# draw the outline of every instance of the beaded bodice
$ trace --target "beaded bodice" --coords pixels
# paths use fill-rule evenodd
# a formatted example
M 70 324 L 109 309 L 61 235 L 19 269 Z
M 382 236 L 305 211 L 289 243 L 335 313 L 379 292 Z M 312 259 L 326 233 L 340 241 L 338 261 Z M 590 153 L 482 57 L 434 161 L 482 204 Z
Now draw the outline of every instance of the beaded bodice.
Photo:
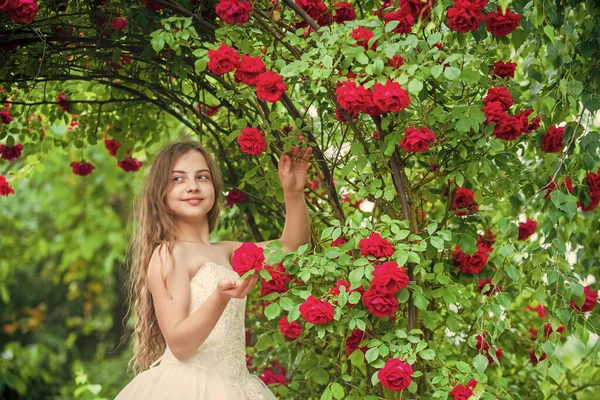
M 220 375 L 231 383 L 237 386 L 247 378 L 249 373 L 246 364 L 245 339 L 245 316 L 246 298 L 242 299 L 231 299 L 214 328 L 205 341 L 190 358 L 182 362 L 188 363 L 218 371 Z M 190 281 L 191 298 L 188 316 L 201 306 L 214 291 L 219 281 L 223 279 L 238 279 L 239 275 L 229 267 L 212 262 L 208 262 L 199 269 Z M 170 362 L 178 362 L 168 347 L 162 358 L 162 364 Z

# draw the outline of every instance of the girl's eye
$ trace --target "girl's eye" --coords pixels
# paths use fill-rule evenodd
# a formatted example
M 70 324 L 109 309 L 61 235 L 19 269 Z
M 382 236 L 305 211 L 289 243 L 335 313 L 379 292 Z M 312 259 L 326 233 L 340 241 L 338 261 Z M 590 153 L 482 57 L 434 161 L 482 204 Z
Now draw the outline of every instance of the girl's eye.
M 207 175 L 203 175 L 205 174 L 198 176 L 198 178 L 202 177 L 206 177 L 207 179 L 211 178 Z
M 177 179 L 183 179 L 180 177 L 176 177 L 172 180 L 176 182 L 179 180 Z

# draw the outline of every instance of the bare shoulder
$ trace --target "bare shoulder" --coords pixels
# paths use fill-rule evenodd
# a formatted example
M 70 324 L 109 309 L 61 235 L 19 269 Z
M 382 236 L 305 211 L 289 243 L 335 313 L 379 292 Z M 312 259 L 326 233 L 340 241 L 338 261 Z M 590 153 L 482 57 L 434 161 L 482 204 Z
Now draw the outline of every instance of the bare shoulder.
M 174 281 L 183 281 L 187 278 L 189 280 L 190 271 L 189 258 L 188 254 L 182 246 L 175 246 L 170 254 L 166 245 L 158 245 L 155 249 L 151 257 L 148 267 L 148 285 L 151 293 L 156 294 L 158 290 L 165 289 L 165 281 L 170 278 Z

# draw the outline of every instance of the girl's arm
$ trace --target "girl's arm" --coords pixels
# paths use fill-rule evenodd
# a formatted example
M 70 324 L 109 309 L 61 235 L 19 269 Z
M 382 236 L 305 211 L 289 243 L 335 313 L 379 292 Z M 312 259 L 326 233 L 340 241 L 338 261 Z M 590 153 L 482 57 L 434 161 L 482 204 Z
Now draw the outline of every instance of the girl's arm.
M 162 246 L 156 249 L 150 261 L 148 272 L 148 285 L 153 299 L 154 307 L 159 326 L 167 344 L 178 360 L 184 360 L 190 357 L 204 342 L 214 328 L 226 307 L 230 299 L 239 296 L 245 297 L 247 293 L 256 283 L 256 277 L 242 281 L 222 280 L 214 291 L 201 306 L 188 317 L 190 301 L 190 273 L 192 266 L 180 251 L 174 250 L 172 258 L 167 256 L 167 250 Z M 165 270 L 164 275 L 168 274 L 165 287 L 163 276 Z M 173 257 L 176 264 L 175 269 L 173 264 Z

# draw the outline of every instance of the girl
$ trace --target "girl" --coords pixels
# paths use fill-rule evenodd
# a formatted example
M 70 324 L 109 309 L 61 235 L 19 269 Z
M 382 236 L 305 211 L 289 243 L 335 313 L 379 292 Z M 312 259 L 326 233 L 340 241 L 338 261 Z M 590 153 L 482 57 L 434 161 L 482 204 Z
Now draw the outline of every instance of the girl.
M 245 339 L 245 316 L 246 296 L 258 282 L 258 272 L 242 282 L 230 264 L 231 256 L 241 242 L 209 242 L 209 234 L 215 229 L 222 199 L 222 182 L 218 166 L 205 148 L 195 142 L 180 142 L 168 146 L 161 151 L 151 165 L 135 211 L 137 218 L 131 249 L 132 261 L 129 289 L 130 299 L 137 316 L 134 334 L 134 355 L 130 363 L 137 376 L 117 395 L 116 400 L 142 399 L 213 400 L 275 400 L 275 396 L 257 376 L 250 374 L 246 366 Z M 312 148 L 300 151 L 298 145 L 280 158 L 278 168 L 286 205 L 286 222 L 280 240 L 284 251 L 295 251 L 301 245 L 310 241 L 309 221 L 303 191 L 306 181 L 307 161 L 310 157 Z M 256 243 L 263 248 L 272 241 Z

